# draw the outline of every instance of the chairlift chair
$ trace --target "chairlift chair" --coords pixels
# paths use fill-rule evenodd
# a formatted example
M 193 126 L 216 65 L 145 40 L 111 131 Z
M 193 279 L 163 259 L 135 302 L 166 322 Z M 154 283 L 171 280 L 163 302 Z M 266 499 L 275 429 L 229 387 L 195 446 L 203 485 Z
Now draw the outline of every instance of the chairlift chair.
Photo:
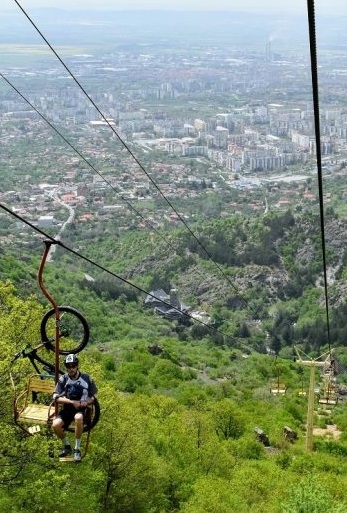
M 38 275 L 38 279 L 41 290 L 51 303 L 53 307 L 45 316 L 41 325 L 41 337 L 43 341 L 49 342 L 46 331 L 49 319 L 53 320 L 52 326 L 54 326 L 55 338 L 55 344 L 53 348 L 55 351 L 55 369 L 54 376 L 49 374 L 37 374 L 30 376 L 25 390 L 14 399 L 14 416 L 15 422 L 27 434 L 31 436 L 41 431 L 41 426 L 45 425 L 50 428 L 57 412 L 57 404 L 52 399 L 56 384 L 59 378 L 59 354 L 65 354 L 68 352 L 76 353 L 82 350 L 88 341 L 89 331 L 88 326 L 84 318 L 76 311 L 70 307 L 59 307 L 48 292 L 43 283 L 43 270 L 51 245 L 57 242 L 49 241 L 44 241 L 45 245 L 45 250 L 42 258 Z M 61 335 L 59 331 L 59 311 L 67 313 L 71 313 L 73 318 L 77 318 L 82 325 L 83 329 L 83 335 L 82 344 L 73 350 L 70 348 L 60 352 L 59 341 Z M 97 424 L 100 416 L 100 407 L 96 398 L 94 398 L 94 403 L 86 409 L 85 421 L 83 432 L 87 432 L 87 439 L 82 457 L 87 453 L 89 442 L 91 429 Z M 68 431 L 74 431 L 74 422 L 69 426 Z M 70 458 L 61 458 L 62 461 L 70 461 Z
M 14 401 L 14 416 L 16 424 L 20 426 L 23 431 L 30 435 L 36 434 L 41 431 L 41 426 L 50 424 L 55 413 L 54 406 L 52 402 L 52 396 L 55 386 L 54 380 L 52 376 L 47 374 L 36 374 L 30 376 L 25 390 L 16 397 Z
M 335 360 L 331 359 L 326 359 L 326 364 L 323 368 L 323 373 L 322 371 L 324 387 L 323 394 L 319 398 L 319 403 L 328 406 L 334 406 L 337 404 L 338 400 L 337 392 L 336 388 L 334 375 L 335 373 Z
M 307 389 L 304 385 L 304 382 L 302 378 L 301 383 L 301 388 L 297 390 L 297 395 L 301 397 L 306 397 L 307 395 Z
M 16 397 L 14 401 L 14 414 L 15 422 L 25 431 L 31 435 L 41 431 L 40 425 L 46 425 L 50 426 L 55 416 L 55 406 L 52 397 L 55 387 L 55 383 L 52 375 L 44 374 L 36 374 L 30 376 L 25 390 Z M 99 419 L 100 415 L 100 406 L 96 397 L 92 406 L 87 409 L 86 420 L 84 427 L 83 432 L 88 432 L 95 426 Z M 74 431 L 74 422 L 69 427 L 68 431 Z
M 279 381 L 279 379 L 272 381 L 270 387 L 270 393 L 274 395 L 283 395 L 285 394 L 287 390 L 287 385 L 282 382 Z
M 318 402 L 321 404 L 333 406 L 337 404 L 338 400 L 336 389 L 335 385 L 328 383 L 326 387 L 325 388 L 324 392 L 319 398 Z

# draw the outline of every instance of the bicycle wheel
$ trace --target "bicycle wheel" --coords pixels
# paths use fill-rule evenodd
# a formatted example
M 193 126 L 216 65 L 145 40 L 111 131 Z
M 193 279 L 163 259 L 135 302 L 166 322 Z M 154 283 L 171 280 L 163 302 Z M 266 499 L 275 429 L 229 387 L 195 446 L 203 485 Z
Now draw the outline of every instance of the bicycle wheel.
M 69 306 L 59 306 L 59 353 L 64 355 L 72 353 L 77 354 L 87 345 L 89 338 L 89 327 L 86 320 L 80 312 Z M 48 349 L 55 352 L 55 333 L 56 321 L 55 310 L 51 308 L 44 316 L 42 320 L 40 329 L 41 339 Z
M 90 418 L 86 420 L 88 421 L 84 427 L 84 432 L 89 431 L 95 427 L 95 426 L 98 422 L 100 418 L 100 405 L 96 397 L 95 396 Z

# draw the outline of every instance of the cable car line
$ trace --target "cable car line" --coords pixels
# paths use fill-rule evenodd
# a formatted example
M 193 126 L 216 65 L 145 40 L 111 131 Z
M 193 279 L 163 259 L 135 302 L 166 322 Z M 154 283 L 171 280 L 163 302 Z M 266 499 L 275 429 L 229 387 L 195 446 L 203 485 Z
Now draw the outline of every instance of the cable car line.
M 319 198 L 320 223 L 322 254 L 324 281 L 325 305 L 328 342 L 328 352 L 315 358 L 309 357 L 305 360 L 301 357 L 305 354 L 298 348 L 295 348 L 298 358 L 298 363 L 310 367 L 310 378 L 309 382 L 306 433 L 306 448 L 308 452 L 313 452 L 314 446 L 313 438 L 314 416 L 315 392 L 315 376 L 316 368 L 323 368 L 324 396 L 318 400 L 320 404 L 324 404 L 326 408 L 330 405 L 335 405 L 337 401 L 336 389 L 333 380 L 335 365 L 331 349 L 328 293 L 326 253 L 325 249 L 324 212 L 324 206 L 322 176 L 321 153 L 320 126 L 319 94 L 318 81 L 317 48 L 315 22 L 315 17 L 314 0 L 307 0 L 307 10 L 309 31 L 310 53 L 312 88 L 314 115 L 314 120 L 316 144 L 317 176 L 318 180 Z M 324 361 L 321 359 L 327 355 Z
M 244 304 L 249 307 L 247 301 L 239 294 L 238 290 L 225 273 L 221 266 L 215 261 L 212 256 L 198 239 L 187 223 L 177 211 L 169 199 L 163 193 L 160 188 L 151 177 L 126 143 L 111 124 L 98 106 L 88 94 L 85 89 L 37 26 L 17 0 L 13 0 L 37 32 L 57 58 L 71 77 L 104 120 L 118 139 L 163 198 L 172 209 L 183 224 L 199 245 L 227 280 L 228 282 L 237 293 Z M 315 118 L 318 175 L 320 206 L 321 224 L 323 262 L 327 324 L 329 344 L 330 346 L 329 312 L 328 308 L 327 285 L 326 260 L 325 250 L 324 227 L 323 197 L 322 190 L 322 183 L 320 141 L 319 118 L 317 68 L 316 47 L 314 21 L 314 10 L 313 1 L 308 0 L 308 14 L 310 33 L 311 60 Z
M 95 261 L 73 249 L 68 246 L 61 241 L 54 238 L 30 222 L 1 203 L 0 204 L 0 208 L 7 212 L 9 214 L 25 224 L 43 236 L 61 247 L 70 253 L 87 262 L 91 265 L 98 268 L 104 272 L 118 279 L 124 283 L 134 288 L 138 291 L 151 297 L 157 299 L 154 295 L 135 284 L 113 272 Z M 198 319 L 196 319 L 187 313 L 180 310 L 166 301 L 161 299 L 162 303 L 171 308 L 178 311 L 185 316 L 196 322 L 203 325 L 213 331 L 220 334 L 227 339 L 231 338 L 230 336 L 214 327 Z
M 329 352 L 331 349 L 328 294 L 327 270 L 325 238 L 324 221 L 324 210 L 321 155 L 319 115 L 319 100 L 318 87 L 317 64 L 316 45 L 314 21 L 314 2 L 308 0 L 308 13 L 310 32 L 311 70 L 313 94 L 314 113 L 318 176 L 319 196 L 320 218 L 320 225 L 322 245 L 322 252 L 324 279 L 325 303 Z M 13 212 L 5 206 L 0 203 L 0 207 L 8 213 L 29 226 L 34 230 L 58 245 L 67 251 L 127 284 L 141 292 L 153 297 L 153 295 L 94 261 L 69 247 L 60 241 L 55 239 L 19 215 Z M 181 216 L 177 212 L 170 202 L 161 191 L 125 143 L 109 123 L 107 122 L 115 134 L 165 200 L 178 216 L 190 233 L 221 272 L 225 276 L 221 268 L 198 239 Z M 114 187 L 100 174 L 48 120 L 44 118 L 36 108 L 28 102 L 31 106 L 80 157 L 114 190 L 118 193 Z M 196 321 L 223 335 L 223 337 L 229 337 L 218 330 L 199 320 Z M 15 87 L 0 73 L 0 75 L 21 97 L 27 101 Z M 41 35 L 64 66 L 69 71 L 63 62 L 39 31 Z M 87 94 L 87 96 L 101 115 L 106 119 Z M 143 220 L 147 223 L 143 216 L 135 209 L 131 207 Z M 229 283 L 237 291 L 236 286 L 227 278 Z M 16 0 L 14 1 L 21 9 L 28 18 L 25 12 Z M 177 310 L 178 309 L 162 300 L 163 303 L 168 305 Z M 77 84 L 84 90 L 76 79 Z M 192 318 L 188 313 L 184 315 Z
M 158 235 L 173 251 L 177 253 L 177 248 L 172 244 L 170 240 L 166 237 L 147 220 L 121 193 L 113 186 L 111 182 L 98 171 L 70 141 L 36 108 L 24 94 L 20 92 L 18 88 L 6 77 L 0 72 L 0 76 L 45 122 L 54 130 L 56 134 L 60 136 L 65 143 L 97 174 L 105 181 L 135 213 L 140 216 L 143 221 L 153 229 Z M 241 301 L 242 301 L 247 308 L 251 310 L 246 300 L 238 290 L 236 286 L 228 280 L 228 283 L 233 287 Z M 214 261 L 212 255 L 211 258 L 212 262 L 216 265 L 218 270 L 218 264 Z M 255 318 L 257 317 L 256 312 L 252 312 Z M 226 277 L 224 274 L 223 272 L 223 276 Z M 205 251 L 207 253 L 206 248 Z
M 322 253 L 324 280 L 325 304 L 328 342 L 329 350 L 331 349 L 330 324 L 329 315 L 328 288 L 326 254 L 324 219 L 324 208 L 323 189 L 322 170 L 321 147 L 320 124 L 319 92 L 318 81 L 317 47 L 315 20 L 315 11 L 314 0 L 307 0 L 307 7 L 309 31 L 311 71 L 314 115 L 316 146 L 317 174 L 318 179 L 319 199 L 320 222 L 321 238 Z
M 155 231 L 157 231 L 155 227 L 130 203 L 112 184 L 102 173 L 98 171 L 70 141 L 37 109 L 18 89 L 13 83 L 0 72 L 0 76 L 21 98 L 43 119 L 63 140 L 93 171 L 109 185 L 130 208 L 148 225 Z M 170 242 L 166 240 L 164 236 L 160 234 L 160 235 L 169 246 Z
M 57 58 L 73 80 L 82 91 L 88 100 L 94 107 L 115 135 L 119 141 L 128 152 L 133 159 L 153 185 L 160 195 L 170 207 L 188 231 L 208 257 L 214 264 L 225 279 L 238 295 L 243 304 L 251 311 L 255 319 L 258 317 L 258 313 L 251 308 L 246 300 L 239 292 L 237 288 L 226 274 L 223 269 L 213 258 L 211 254 L 200 241 L 188 224 L 174 206 L 171 201 L 167 198 L 136 156 L 115 129 L 98 106 L 90 96 L 80 82 L 75 76 L 57 52 L 25 10 L 17 0 L 14 1 L 37 32 Z
M 135 208 L 130 201 L 125 198 L 112 184 L 103 174 L 96 169 L 94 165 L 90 163 L 79 150 L 66 138 L 57 127 L 46 118 L 24 94 L 20 92 L 18 88 L 6 77 L 0 72 L 0 77 L 23 99 L 41 118 L 45 122 L 54 130 L 56 134 L 60 136 L 65 143 L 94 171 L 98 176 L 104 180 L 106 184 L 110 186 L 119 196 L 128 206 L 132 210 L 154 231 L 155 231 L 160 238 L 172 249 L 172 251 L 177 253 L 177 249 L 168 238 L 164 235 L 143 216 L 142 213 Z

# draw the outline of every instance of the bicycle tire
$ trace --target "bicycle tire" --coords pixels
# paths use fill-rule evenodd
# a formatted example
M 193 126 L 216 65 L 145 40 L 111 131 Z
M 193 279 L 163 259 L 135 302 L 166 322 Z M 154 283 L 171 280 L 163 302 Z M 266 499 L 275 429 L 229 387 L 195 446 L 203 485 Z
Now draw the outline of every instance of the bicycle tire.
M 87 322 L 83 315 L 77 310 L 69 306 L 59 306 L 59 329 L 60 333 L 59 340 L 59 354 L 66 355 L 79 353 L 88 344 L 90 330 Z M 55 330 L 56 322 L 55 309 L 51 308 L 44 316 L 41 322 L 40 331 L 42 341 L 49 350 L 55 352 Z
M 83 432 L 87 432 L 92 430 L 96 425 L 98 422 L 100 418 L 100 405 L 96 397 L 95 396 L 91 414 L 91 419 L 86 423 L 88 424 L 84 424 L 83 431 Z M 74 428 L 69 426 L 66 431 L 73 432 L 76 430 Z

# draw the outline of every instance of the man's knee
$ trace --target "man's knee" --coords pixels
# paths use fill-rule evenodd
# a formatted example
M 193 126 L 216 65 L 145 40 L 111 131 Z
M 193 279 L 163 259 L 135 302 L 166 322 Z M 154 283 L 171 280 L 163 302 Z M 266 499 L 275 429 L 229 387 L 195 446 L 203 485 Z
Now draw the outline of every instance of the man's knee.
M 75 417 L 74 418 L 76 424 L 82 424 L 83 422 L 83 414 L 81 413 L 76 413 Z
M 53 420 L 53 427 L 61 427 L 63 424 L 63 420 L 59 417 L 58 417 Z
M 63 428 L 63 425 L 64 423 L 62 419 L 58 417 L 53 420 L 52 426 L 54 430 L 59 430 Z

